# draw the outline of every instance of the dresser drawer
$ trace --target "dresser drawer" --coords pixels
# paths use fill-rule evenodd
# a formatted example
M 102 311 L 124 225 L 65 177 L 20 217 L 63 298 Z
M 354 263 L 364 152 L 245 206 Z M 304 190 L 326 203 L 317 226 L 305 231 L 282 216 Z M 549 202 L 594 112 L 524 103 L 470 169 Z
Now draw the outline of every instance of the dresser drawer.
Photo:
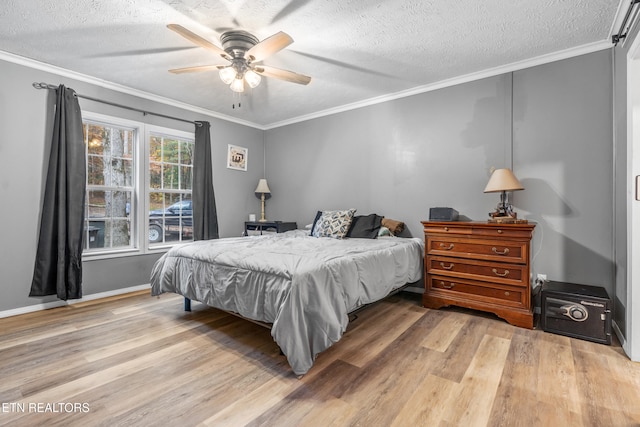
M 443 223 L 429 225 L 425 226 L 424 229 L 425 234 L 429 233 L 430 234 L 434 233 L 451 234 L 471 235 L 473 232 L 473 227 L 469 225 L 464 225 L 462 226 L 454 222 L 450 224 L 441 224 Z
M 526 263 L 528 260 L 528 242 L 480 239 L 467 239 L 443 236 L 428 236 L 426 250 L 429 255 L 439 255 L 506 262 L 515 263 Z
M 427 257 L 427 273 L 432 274 L 457 277 L 505 284 L 526 287 L 528 280 L 527 266 L 523 264 L 512 264 L 478 261 L 468 259 L 432 256 Z
M 517 307 L 527 307 L 527 300 L 524 295 L 527 289 L 504 286 L 489 286 L 483 283 L 464 280 L 457 280 L 444 277 L 430 276 L 427 285 L 427 291 L 429 295 L 455 299 L 470 299 L 479 301 L 490 302 Z
M 487 228 L 485 227 L 472 227 L 472 234 L 475 236 L 482 236 L 502 238 L 518 238 L 531 239 L 531 230 L 529 229 L 510 228 L 504 227 Z

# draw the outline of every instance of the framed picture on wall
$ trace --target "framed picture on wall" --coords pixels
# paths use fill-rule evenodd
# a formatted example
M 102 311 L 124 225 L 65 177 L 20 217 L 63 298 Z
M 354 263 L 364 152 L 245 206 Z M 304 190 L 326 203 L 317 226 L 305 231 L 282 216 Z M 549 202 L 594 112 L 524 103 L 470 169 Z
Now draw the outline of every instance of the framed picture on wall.
M 228 149 L 227 168 L 244 171 L 247 171 L 247 165 L 248 149 L 246 148 L 229 144 Z

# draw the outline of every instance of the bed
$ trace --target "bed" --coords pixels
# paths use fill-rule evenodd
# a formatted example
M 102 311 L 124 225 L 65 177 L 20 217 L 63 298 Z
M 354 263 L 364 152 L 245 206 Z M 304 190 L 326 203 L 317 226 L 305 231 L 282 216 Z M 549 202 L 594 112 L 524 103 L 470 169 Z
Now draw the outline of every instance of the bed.
M 419 281 L 422 277 L 423 241 L 416 238 L 382 237 L 373 239 L 353 238 L 340 239 L 311 237 L 308 231 L 293 230 L 279 234 L 198 241 L 173 247 L 156 262 L 152 270 L 151 283 L 152 295 L 171 292 L 222 310 L 228 311 L 253 321 L 270 324 L 272 335 L 296 375 L 302 376 L 311 368 L 317 355 L 338 341 L 346 330 L 350 313 L 366 305 L 380 300 L 408 284 Z

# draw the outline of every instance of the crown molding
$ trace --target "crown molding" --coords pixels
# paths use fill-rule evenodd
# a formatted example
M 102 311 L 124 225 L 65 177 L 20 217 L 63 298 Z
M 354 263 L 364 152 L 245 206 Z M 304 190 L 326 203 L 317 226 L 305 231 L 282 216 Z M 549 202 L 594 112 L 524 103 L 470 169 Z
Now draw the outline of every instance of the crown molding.
M 548 54 L 525 60 L 464 75 L 401 91 L 364 100 L 317 112 L 270 124 L 265 126 L 266 130 L 272 129 L 309 120 L 360 108 L 407 97 L 440 89 L 482 79 L 562 60 L 610 48 L 614 46 L 608 41 L 600 41 Z
M 543 55 L 533 58 L 456 77 L 428 84 L 393 93 L 370 98 L 365 100 L 343 105 L 269 124 L 263 125 L 229 116 L 213 111 L 149 93 L 48 64 L 6 52 L 0 50 L 0 59 L 17 64 L 81 81 L 119 92 L 142 98 L 231 122 L 261 130 L 267 130 L 302 122 L 369 106 L 474 81 L 558 61 L 602 50 L 609 49 L 613 46 L 608 39 L 584 45 L 578 47 Z
M 31 59 L 0 50 L 0 60 L 2 60 L 64 77 L 84 82 L 111 90 L 145 99 L 196 113 L 205 115 L 247 126 L 264 130 L 264 127 L 252 122 L 235 118 L 210 110 L 195 106 L 175 100 L 125 86 L 80 73 L 56 66 Z

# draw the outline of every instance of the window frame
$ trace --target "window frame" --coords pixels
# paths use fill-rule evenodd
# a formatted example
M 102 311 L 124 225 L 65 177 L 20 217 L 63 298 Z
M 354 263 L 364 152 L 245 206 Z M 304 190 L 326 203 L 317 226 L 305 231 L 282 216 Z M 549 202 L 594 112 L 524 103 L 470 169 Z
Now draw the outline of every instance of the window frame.
M 150 212 L 149 195 L 152 191 L 150 184 L 151 179 L 150 174 L 150 140 L 152 136 L 158 136 L 191 141 L 195 146 L 195 132 L 187 132 L 165 127 L 154 125 L 146 125 L 144 131 L 145 142 L 144 147 L 145 168 L 144 185 L 144 197 L 145 209 L 143 212 Z M 193 241 L 193 239 L 189 240 L 180 240 L 173 242 L 164 242 L 161 244 L 151 244 L 146 237 L 144 244 L 148 253 L 164 251 L 177 244 Z M 144 227 L 144 236 L 149 236 L 149 225 L 150 221 L 148 215 L 146 215 L 141 226 Z M 185 194 L 192 194 L 193 190 L 193 178 L 192 180 L 192 188 L 188 191 L 180 189 L 173 189 L 176 191 L 167 191 L 168 193 Z M 192 168 L 193 166 L 193 155 L 192 157 Z
M 185 242 L 185 240 L 180 240 L 151 245 L 148 238 L 149 228 L 149 220 L 150 166 L 150 138 L 152 134 L 182 140 L 189 140 L 195 144 L 195 132 L 189 132 L 169 127 L 148 124 L 138 121 L 83 110 L 82 115 L 83 126 L 88 123 L 132 129 L 134 133 L 133 140 L 133 190 L 129 214 L 130 218 L 131 236 L 130 246 L 117 248 L 97 248 L 89 250 L 83 248 L 82 256 L 84 260 L 95 260 L 166 252 L 171 247 Z M 87 150 L 85 146 L 85 156 L 87 156 Z

